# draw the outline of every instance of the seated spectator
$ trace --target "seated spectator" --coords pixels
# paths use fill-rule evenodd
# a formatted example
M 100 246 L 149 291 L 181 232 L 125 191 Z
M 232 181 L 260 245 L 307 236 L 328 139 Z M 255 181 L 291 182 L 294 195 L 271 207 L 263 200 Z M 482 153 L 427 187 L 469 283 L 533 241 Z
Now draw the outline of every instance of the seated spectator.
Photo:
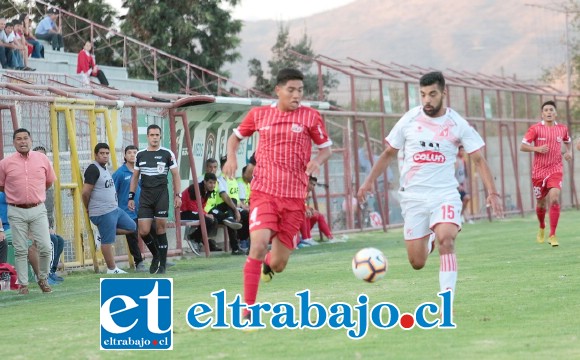
M 311 230 L 317 222 L 320 230 L 323 234 L 330 241 L 332 241 L 334 237 L 323 215 L 316 210 L 307 203 L 306 206 L 306 215 L 304 223 L 302 225 L 300 230 L 302 238 L 302 242 L 308 245 L 318 245 L 318 242 L 312 239 Z M 317 185 L 317 177 L 310 176 L 308 187 L 308 193 L 313 193 L 316 185 Z
M 201 198 L 202 207 L 202 211 L 204 214 L 205 223 L 207 232 L 209 234 L 214 230 L 217 224 L 217 221 L 212 214 L 207 214 L 203 209 L 214 191 L 217 183 L 217 178 L 215 174 L 211 173 L 206 173 L 204 176 L 204 180 L 196 184 L 192 184 L 182 192 L 182 203 L 180 208 L 181 220 L 200 220 L 199 211 L 196 199 L 195 186 L 198 186 Z M 197 227 L 194 232 L 188 235 L 189 239 L 193 240 L 198 244 L 202 242 L 202 238 L 201 227 Z M 217 250 L 217 246 L 214 241 L 210 241 L 208 240 L 211 251 L 221 251 L 221 249 Z
M 13 26 L 14 41 L 16 52 L 18 55 L 19 60 L 20 70 L 27 71 L 34 71 L 37 70 L 28 66 L 28 61 L 29 51 L 28 47 L 29 45 L 24 38 L 22 32 L 22 22 L 19 20 L 15 20 L 12 22 Z
M 12 69 L 13 47 L 9 42 L 9 40 L 5 31 L 6 26 L 7 22 L 5 18 L 0 18 L 0 63 L 3 69 Z
M 102 85 L 107 85 L 108 87 L 109 83 L 103 71 L 99 69 L 95 62 L 94 56 L 92 52 L 93 47 L 91 41 L 86 41 L 82 51 L 81 49 L 78 55 L 77 66 L 77 73 L 83 75 L 83 80 L 85 84 L 90 84 L 90 76 L 97 77 Z
M 58 51 L 64 47 L 62 34 L 61 33 L 61 28 L 55 22 L 58 16 L 58 11 L 52 7 L 48 11 L 45 17 L 38 24 L 35 32 L 35 36 L 39 39 L 47 41 L 51 43 L 53 50 Z
M 31 58 L 44 58 L 44 45 L 39 42 L 34 36 L 32 32 L 30 19 L 29 14 L 25 13 L 20 14 L 19 20 L 22 21 L 22 32 L 25 39 L 32 47 Z

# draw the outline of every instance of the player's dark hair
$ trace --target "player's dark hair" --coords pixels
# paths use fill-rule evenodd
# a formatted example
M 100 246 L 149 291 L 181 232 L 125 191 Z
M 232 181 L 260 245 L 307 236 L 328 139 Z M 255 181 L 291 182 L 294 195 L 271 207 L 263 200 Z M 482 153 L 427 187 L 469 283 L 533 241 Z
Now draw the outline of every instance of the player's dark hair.
M 110 148 L 108 144 L 104 143 L 99 143 L 95 146 L 94 150 L 94 154 L 97 155 L 101 149 L 105 149 L 110 150 Z
M 204 177 L 204 181 L 211 181 L 209 180 L 217 181 L 217 176 L 213 173 L 205 173 Z
M 44 151 L 45 153 L 47 152 L 45 147 L 40 145 L 35 147 L 34 146 L 33 151 Z
M 292 68 L 284 68 L 279 71 L 276 79 L 277 83 L 276 84 L 281 86 L 285 85 L 288 81 L 293 80 L 299 80 L 303 81 L 304 79 L 304 75 L 299 70 Z
M 126 146 L 124 150 L 124 154 L 126 155 L 129 150 L 138 150 L 138 148 L 134 145 L 129 145 L 127 146 Z M 127 161 L 125 157 L 124 158 L 124 163 L 128 162 Z
M 256 164 L 255 151 L 250 158 L 249 160 L 249 164 L 253 164 L 252 165 L 256 166 Z
M 556 104 L 553 100 L 547 100 L 549 101 L 544 102 L 541 107 L 542 111 L 544 108 L 544 107 L 548 105 L 551 105 L 555 108 L 553 109 L 557 109 Z
M 31 136 L 30 132 L 26 129 L 24 128 L 20 128 L 16 130 L 15 130 L 13 134 L 13 140 L 15 140 L 17 134 L 25 132 L 27 133 L 29 137 Z
M 152 124 L 147 127 L 147 135 L 149 135 L 150 130 L 155 129 L 159 129 L 161 135 L 161 128 L 160 126 L 155 124 Z
M 242 170 L 242 174 L 244 174 L 246 172 L 247 166 L 247 165 L 243 167 Z
M 429 86 L 435 84 L 437 84 L 440 90 L 444 92 L 445 86 L 445 80 L 443 74 L 439 71 L 434 71 L 436 72 L 431 72 L 423 75 L 420 79 L 419 83 L 421 88 L 422 87 Z
M 209 158 L 205 161 L 205 165 L 206 167 L 211 164 L 217 163 L 217 160 L 213 158 Z

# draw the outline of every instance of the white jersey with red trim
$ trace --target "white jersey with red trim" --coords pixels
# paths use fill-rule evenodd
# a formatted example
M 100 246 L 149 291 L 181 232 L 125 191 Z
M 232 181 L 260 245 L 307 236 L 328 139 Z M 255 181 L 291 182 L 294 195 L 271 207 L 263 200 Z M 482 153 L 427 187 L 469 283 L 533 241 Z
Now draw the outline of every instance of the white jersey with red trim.
M 457 193 L 458 183 L 455 176 L 455 165 L 459 145 L 463 145 L 466 151 L 470 153 L 477 151 L 485 145 L 484 141 L 474 128 L 470 126 L 468 122 L 454 110 L 448 108 L 443 116 L 434 118 L 428 116 L 423 112 L 422 105 L 410 110 L 398 121 L 385 139 L 391 147 L 399 150 L 404 149 L 402 160 L 400 184 L 400 191 L 407 193 L 418 193 L 424 195 L 425 193 L 442 194 Z

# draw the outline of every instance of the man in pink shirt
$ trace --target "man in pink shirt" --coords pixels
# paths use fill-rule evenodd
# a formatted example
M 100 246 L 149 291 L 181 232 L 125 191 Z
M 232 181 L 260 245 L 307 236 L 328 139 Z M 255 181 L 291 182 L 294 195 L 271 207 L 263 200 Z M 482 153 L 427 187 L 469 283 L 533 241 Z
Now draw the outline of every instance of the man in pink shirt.
M 0 161 L 0 191 L 4 191 L 8 205 L 8 220 L 11 226 L 15 253 L 15 267 L 18 274 L 19 294 L 28 295 L 28 269 L 27 265 L 28 245 L 28 239 L 31 237 L 39 252 L 40 270 L 38 284 L 44 294 L 52 292 L 47 282 L 51 258 L 51 245 L 47 212 L 44 202 L 46 198 L 46 191 L 56 179 L 55 173 L 47 156 L 39 152 L 32 151 L 32 140 L 28 129 L 19 128 L 13 133 L 13 143 L 17 152 Z
M 249 230 L 252 244 L 243 272 L 244 280 L 244 299 L 246 304 L 253 305 L 256 299 L 260 277 L 266 282 L 270 281 L 274 273 L 283 271 L 297 243 L 299 228 L 304 221 L 305 213 L 304 199 L 306 195 L 309 175 L 317 175 L 320 167 L 331 155 L 332 142 L 329 138 L 322 119 L 318 111 L 300 104 L 303 94 L 303 74 L 295 69 L 282 69 L 277 75 L 277 84 L 275 88 L 278 101 L 270 106 L 252 108 L 229 139 L 227 146 L 227 162 L 222 169 L 224 176 L 233 178 L 237 167 L 237 151 L 241 141 L 256 132 L 260 135 L 255 157 L 257 161 L 251 185 Z M 311 159 L 312 142 L 319 148 L 316 157 Z M 243 318 L 250 319 L 250 313 L 246 310 Z M 271 251 L 268 251 L 268 245 L 271 241 Z

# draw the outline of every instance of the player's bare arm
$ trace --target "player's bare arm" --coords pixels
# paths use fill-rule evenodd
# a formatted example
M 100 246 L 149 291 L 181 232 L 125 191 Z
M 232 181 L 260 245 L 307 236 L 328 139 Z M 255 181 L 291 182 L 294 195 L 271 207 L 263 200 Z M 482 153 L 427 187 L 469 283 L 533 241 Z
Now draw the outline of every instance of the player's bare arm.
M 534 152 L 543 153 L 543 154 L 548 152 L 548 146 L 549 145 L 545 144 L 541 146 L 534 146 L 522 143 L 520 147 L 520 151 L 527 152 Z
M 318 153 L 315 158 L 310 161 L 307 165 L 306 170 L 306 174 L 310 176 L 310 175 L 315 176 L 319 174 L 320 170 L 320 166 L 326 162 L 330 157 L 332 153 L 330 146 L 319 149 Z
M 234 178 L 237 167 L 237 158 L 236 154 L 240 144 L 241 140 L 233 133 L 229 138 L 227 144 L 227 160 L 223 167 L 222 172 L 226 178 Z
M 181 181 L 178 169 L 177 167 L 173 167 L 175 168 L 171 169 L 173 184 L 173 189 L 175 194 L 174 199 L 174 206 L 175 208 L 179 208 L 181 206 L 182 200 L 180 196 L 181 192 L 180 188 L 181 184 Z
M 386 148 L 381 154 L 373 166 L 369 175 L 366 179 L 363 184 L 360 188 L 357 193 L 357 197 L 360 204 L 364 203 L 366 200 L 366 195 L 373 190 L 374 183 L 379 176 L 384 173 L 391 162 L 396 157 L 398 153 L 398 149 L 396 149 L 387 144 Z
M 470 157 L 474 163 L 477 168 L 483 183 L 488 194 L 487 200 L 487 204 L 491 207 L 496 217 L 503 218 L 503 208 L 501 198 L 496 188 L 491 171 L 487 162 L 483 156 L 480 150 L 478 150 L 470 154 Z
M 134 169 L 130 184 L 130 193 L 134 193 L 136 191 L 138 184 L 140 174 L 140 170 Z M 127 206 L 129 210 L 134 211 L 135 209 L 135 203 L 133 199 L 129 199 L 128 202 Z
M 572 143 L 570 142 L 566 143 L 565 142 L 566 151 L 563 156 L 566 161 L 568 161 L 572 160 Z

